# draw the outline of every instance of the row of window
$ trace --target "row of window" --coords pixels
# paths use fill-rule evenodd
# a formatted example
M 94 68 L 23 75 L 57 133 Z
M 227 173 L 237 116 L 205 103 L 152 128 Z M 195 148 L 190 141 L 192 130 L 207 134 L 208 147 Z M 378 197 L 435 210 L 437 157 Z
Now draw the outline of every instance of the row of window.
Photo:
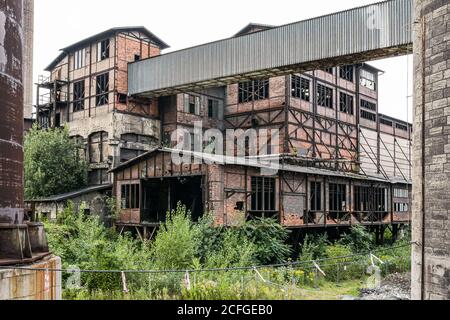
M 97 43 L 97 62 L 99 62 L 109 58 L 110 56 L 110 42 L 109 38 L 104 40 Z M 74 70 L 82 68 L 86 66 L 86 48 L 84 48 L 79 50 L 74 53 Z
M 387 189 L 383 188 L 376 188 L 360 186 L 354 186 L 354 210 L 362 212 L 387 212 Z M 347 186 L 344 184 L 335 184 L 329 183 L 329 211 L 334 212 L 345 212 L 349 210 L 347 203 Z M 310 182 L 310 196 L 309 203 L 311 211 L 323 211 L 322 190 L 322 182 Z
M 251 177 L 251 211 L 255 213 L 268 212 L 276 212 L 276 182 L 275 178 L 259 177 Z M 356 211 L 365 212 L 387 212 L 387 189 L 383 188 L 376 188 L 361 186 L 355 186 L 354 193 L 354 205 Z M 334 212 L 344 212 L 348 211 L 347 198 L 347 186 L 344 184 L 332 184 L 329 184 L 329 211 Z M 121 185 L 121 197 L 122 209 L 135 209 L 139 208 L 139 184 Z M 310 182 L 310 197 L 309 202 L 311 211 L 323 211 L 322 190 L 322 182 Z M 407 212 L 409 208 L 408 203 L 395 203 L 394 208 L 395 212 Z
M 409 196 L 409 191 L 406 189 L 394 188 L 394 193 L 393 191 L 394 198 L 408 198 Z
M 105 105 L 109 103 L 109 73 L 104 73 L 96 77 L 96 106 L 100 106 Z M 73 88 L 73 112 L 82 111 L 85 107 L 85 96 L 86 98 L 85 89 L 85 80 L 80 80 L 82 81 L 75 82 Z

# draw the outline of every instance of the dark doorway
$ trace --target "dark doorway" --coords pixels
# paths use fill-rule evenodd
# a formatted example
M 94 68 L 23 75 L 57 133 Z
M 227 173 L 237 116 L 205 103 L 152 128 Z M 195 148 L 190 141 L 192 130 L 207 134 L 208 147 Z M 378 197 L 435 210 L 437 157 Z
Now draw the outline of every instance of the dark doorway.
M 197 221 L 202 216 L 204 211 L 202 185 L 202 176 L 196 176 L 192 177 L 186 177 L 142 180 L 142 190 L 143 194 L 142 201 L 142 222 L 151 223 L 165 222 L 168 211 L 176 209 L 178 202 L 185 206 L 191 213 L 193 221 Z

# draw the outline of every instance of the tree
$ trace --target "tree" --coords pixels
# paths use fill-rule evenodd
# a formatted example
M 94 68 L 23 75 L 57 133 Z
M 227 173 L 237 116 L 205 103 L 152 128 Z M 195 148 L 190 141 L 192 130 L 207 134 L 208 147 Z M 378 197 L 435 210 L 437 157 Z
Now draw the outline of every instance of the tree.
M 42 130 L 35 125 L 25 136 L 24 147 L 25 181 L 25 197 L 28 199 L 34 199 L 69 192 L 86 186 L 87 180 L 87 164 L 79 155 L 80 146 L 69 137 L 69 133 L 67 128 L 61 128 Z

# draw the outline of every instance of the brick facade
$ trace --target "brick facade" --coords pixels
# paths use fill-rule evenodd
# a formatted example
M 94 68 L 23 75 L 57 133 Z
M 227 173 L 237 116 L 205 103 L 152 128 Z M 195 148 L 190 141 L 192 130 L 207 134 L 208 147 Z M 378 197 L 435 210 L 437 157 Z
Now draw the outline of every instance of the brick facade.
M 412 293 L 412 299 L 450 299 L 450 202 L 448 181 L 450 176 L 450 5 L 447 1 L 424 0 L 416 2 L 416 16 L 417 22 L 415 26 L 416 38 L 414 43 L 415 93 L 414 147 L 413 166 L 413 239 L 417 244 L 413 246 Z

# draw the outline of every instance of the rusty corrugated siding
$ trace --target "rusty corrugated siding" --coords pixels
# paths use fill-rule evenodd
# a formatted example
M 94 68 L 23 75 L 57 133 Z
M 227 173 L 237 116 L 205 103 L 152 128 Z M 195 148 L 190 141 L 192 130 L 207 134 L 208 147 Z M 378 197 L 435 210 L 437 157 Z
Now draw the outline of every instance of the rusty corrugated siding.
M 0 222 L 12 223 L 16 218 L 22 223 L 23 215 L 23 111 L 22 57 L 23 17 L 23 1 L 19 0 L 0 1 L 0 121 Z
M 286 73 L 290 70 L 278 70 L 287 66 L 299 66 L 316 61 L 344 56 L 348 56 L 396 47 L 406 46 L 412 43 L 412 0 L 392 0 L 286 25 L 268 30 L 206 44 L 170 53 L 134 63 L 129 65 L 129 94 L 158 93 L 170 88 L 187 89 L 202 85 L 207 86 L 217 85 L 221 81 L 227 84 L 233 76 L 248 76 L 265 71 Z

